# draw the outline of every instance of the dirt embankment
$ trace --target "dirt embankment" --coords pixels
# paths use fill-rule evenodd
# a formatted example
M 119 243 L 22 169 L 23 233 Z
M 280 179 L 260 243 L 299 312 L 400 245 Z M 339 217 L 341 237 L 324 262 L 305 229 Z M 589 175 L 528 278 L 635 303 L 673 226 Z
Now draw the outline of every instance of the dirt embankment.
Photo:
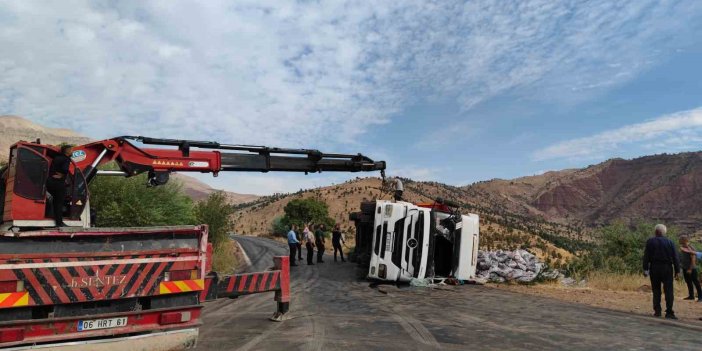
M 653 314 L 652 303 L 652 296 L 649 285 L 643 285 L 636 291 L 622 291 L 601 289 L 589 287 L 565 287 L 555 283 L 553 284 L 519 285 L 515 284 L 489 284 L 489 286 L 502 290 L 549 298 L 630 313 L 649 316 Z M 687 294 L 686 287 L 683 288 L 684 283 L 678 282 L 676 289 L 674 311 L 681 322 L 694 325 L 702 328 L 702 322 L 698 319 L 702 317 L 702 302 L 682 300 Z M 665 309 L 665 303 L 663 299 L 662 304 Z

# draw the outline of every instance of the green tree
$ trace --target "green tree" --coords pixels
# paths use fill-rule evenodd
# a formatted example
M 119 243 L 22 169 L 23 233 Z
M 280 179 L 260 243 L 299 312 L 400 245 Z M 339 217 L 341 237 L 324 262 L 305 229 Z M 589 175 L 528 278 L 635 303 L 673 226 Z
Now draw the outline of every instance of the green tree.
M 271 226 L 271 230 L 274 235 L 284 235 L 288 232 L 289 228 L 289 225 L 286 225 L 283 220 L 285 218 L 282 216 L 278 217 L 276 217 L 273 221 Z
M 91 208 L 96 214 L 96 220 L 95 225 L 101 227 L 127 227 L 196 224 L 194 213 L 192 200 L 183 193 L 181 183 L 172 181 L 162 186 L 148 188 L 146 185 L 147 181 L 145 174 L 125 179 L 121 177 L 96 177 L 89 186 L 90 194 Z
M 596 235 L 596 245 L 585 252 L 578 258 L 568 264 L 568 270 L 574 275 L 582 275 L 592 271 L 600 271 L 614 273 L 625 273 L 632 274 L 641 272 L 644 248 L 647 240 L 654 235 L 655 224 L 649 223 L 641 223 L 634 227 L 630 227 L 622 223 L 616 223 L 600 229 Z M 666 236 L 673 241 L 677 249 L 678 238 L 674 228 L 669 228 Z
M 195 205 L 195 216 L 198 223 L 207 224 L 209 228 L 209 241 L 212 242 L 215 249 L 224 243 L 229 241 L 229 235 L 234 231 L 234 225 L 231 217 L 234 213 L 234 207 L 229 204 L 225 193 L 220 190 L 209 195 L 207 199 L 199 202 Z
M 329 217 L 328 205 L 324 202 L 316 199 L 309 198 L 305 199 L 295 199 L 290 201 L 284 208 L 285 215 L 281 218 L 281 224 L 286 227 L 288 227 L 292 224 L 302 226 L 307 223 L 324 224 L 329 228 L 334 225 L 334 220 Z

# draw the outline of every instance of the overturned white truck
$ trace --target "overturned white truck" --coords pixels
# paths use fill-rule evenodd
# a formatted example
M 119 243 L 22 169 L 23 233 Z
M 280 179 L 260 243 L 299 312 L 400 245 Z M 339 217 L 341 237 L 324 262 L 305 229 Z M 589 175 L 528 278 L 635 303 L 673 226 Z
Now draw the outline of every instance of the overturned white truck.
M 356 224 L 356 248 L 351 258 L 363 267 L 367 267 L 367 278 L 374 280 L 401 282 L 408 282 L 413 279 L 436 278 L 454 278 L 462 280 L 471 280 L 475 278 L 479 243 L 479 217 L 474 214 L 462 215 L 458 210 L 458 205 L 438 198 L 434 203 L 424 204 L 416 204 L 400 201 L 382 201 L 362 202 L 361 211 L 352 213 L 349 218 Z

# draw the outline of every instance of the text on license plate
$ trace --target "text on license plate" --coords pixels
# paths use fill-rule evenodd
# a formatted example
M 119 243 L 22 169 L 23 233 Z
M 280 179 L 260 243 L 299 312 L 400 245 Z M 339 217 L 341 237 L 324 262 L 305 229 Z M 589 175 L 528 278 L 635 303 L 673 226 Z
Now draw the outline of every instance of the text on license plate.
M 128 317 L 119 317 L 117 318 L 102 319 L 86 320 L 80 320 L 78 323 L 78 331 L 83 331 L 92 330 L 113 328 L 127 326 Z

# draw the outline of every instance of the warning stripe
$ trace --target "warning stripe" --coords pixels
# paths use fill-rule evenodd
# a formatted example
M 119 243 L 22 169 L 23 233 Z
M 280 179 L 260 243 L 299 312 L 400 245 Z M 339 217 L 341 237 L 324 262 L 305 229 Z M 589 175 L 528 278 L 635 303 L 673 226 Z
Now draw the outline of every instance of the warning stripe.
M 28 303 L 32 305 L 47 305 L 120 298 L 147 294 L 152 290 L 156 290 L 156 286 L 163 272 L 167 270 L 172 266 L 173 262 L 160 262 L 166 255 L 155 256 L 149 255 L 135 255 L 126 259 L 116 260 L 108 264 L 95 264 L 107 262 L 103 260 L 94 260 L 75 258 L 55 258 L 33 259 L 26 264 L 33 268 L 16 269 L 12 271 L 18 280 L 24 281 L 28 295 Z M 126 276 L 119 284 L 81 286 L 80 283 L 92 279 L 115 275 Z M 140 262 L 132 264 L 128 262 Z
M 251 277 L 251 283 L 250 283 L 248 292 L 252 293 L 253 292 L 256 290 L 256 284 L 258 280 L 259 275 L 257 274 L 253 274 Z
M 25 269 L 23 270 L 16 270 L 15 275 L 21 280 L 25 281 L 25 287 L 29 292 L 34 304 L 44 305 L 45 304 L 50 304 L 52 301 L 48 294 L 44 291 L 41 285 L 38 281 L 30 269 Z
M 144 287 L 143 291 L 150 294 L 153 294 L 152 289 L 156 288 L 155 287 L 155 284 L 160 277 L 162 277 L 164 271 L 170 271 L 171 266 L 172 268 L 172 263 L 161 263 L 155 273 L 153 273 L 150 277 L 148 284 Z
M 280 272 L 279 271 L 275 271 L 272 278 L 269 286 L 268 289 L 271 290 L 275 289 L 277 287 L 280 274 Z
M 229 279 L 229 283 L 226 289 L 226 292 L 233 292 L 237 281 L 237 276 L 231 276 Z
M 246 287 L 246 283 L 248 278 L 248 275 L 243 275 L 242 277 L 241 275 L 240 283 L 238 288 L 238 292 L 243 292 L 245 287 Z
M 266 290 L 266 286 L 267 280 L 270 274 L 271 273 L 264 273 L 264 274 L 260 282 L 258 287 L 258 291 L 264 291 Z
M 0 293 L 0 308 L 7 308 L 25 306 L 29 305 L 29 292 L 18 292 L 16 293 Z
M 198 279 L 196 280 L 170 281 L 166 282 L 161 282 L 159 286 L 159 294 L 169 294 L 187 292 L 195 291 L 199 291 L 204 289 L 204 279 Z

